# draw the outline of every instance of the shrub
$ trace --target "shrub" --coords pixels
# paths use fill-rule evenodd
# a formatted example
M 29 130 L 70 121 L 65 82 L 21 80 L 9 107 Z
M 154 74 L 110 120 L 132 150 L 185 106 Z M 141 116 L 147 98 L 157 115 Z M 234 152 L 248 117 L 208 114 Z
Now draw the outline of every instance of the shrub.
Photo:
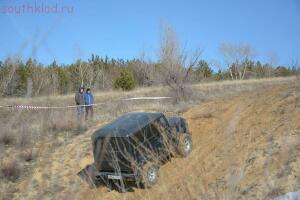
M 13 133 L 6 131 L 4 132 L 0 132 L 0 143 L 3 143 L 4 145 L 8 145 L 13 143 L 15 140 L 15 135 Z
M 4 178 L 11 181 L 14 181 L 18 179 L 21 173 L 20 167 L 19 166 L 15 160 L 6 160 L 8 161 L 3 161 L 1 164 L 1 173 L 3 177 Z
M 288 68 L 281 66 L 280 66 L 276 68 L 275 71 L 275 76 L 280 77 L 288 76 L 292 75 L 292 71 Z
M 60 119 L 55 118 L 55 119 L 52 120 L 50 126 L 51 124 L 51 129 L 54 131 L 72 131 L 72 130 L 76 129 L 76 125 L 74 121 L 72 120 L 68 120 L 64 118 Z
M 35 159 L 37 155 L 37 154 L 36 150 L 32 149 L 26 149 L 28 150 L 24 150 L 21 152 L 20 152 L 19 156 L 20 154 L 20 158 L 27 162 L 29 162 Z
M 114 82 L 114 88 L 116 89 L 120 89 L 128 91 L 133 89 L 134 88 L 136 84 L 132 73 L 126 70 L 125 70 L 123 71 L 122 71 L 120 75 Z
M 77 123 L 75 120 L 75 116 L 74 112 L 57 111 L 52 113 L 48 116 L 50 118 L 46 119 L 44 126 L 45 130 L 50 130 L 55 132 L 68 131 L 73 131 L 78 129 L 78 125 L 80 125 L 80 123 Z
M 273 199 L 277 197 L 279 197 L 279 196 L 284 194 L 284 190 L 283 189 L 279 187 L 274 187 L 276 188 L 270 188 L 272 189 L 268 192 L 270 193 L 267 193 L 266 199 Z

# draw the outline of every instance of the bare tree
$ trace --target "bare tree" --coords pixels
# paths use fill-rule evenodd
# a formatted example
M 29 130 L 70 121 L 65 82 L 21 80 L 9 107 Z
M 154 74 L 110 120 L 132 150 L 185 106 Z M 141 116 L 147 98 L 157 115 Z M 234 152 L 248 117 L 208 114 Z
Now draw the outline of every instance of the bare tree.
M 276 52 L 272 51 L 271 50 L 268 54 L 268 62 L 272 67 L 276 67 L 274 66 L 278 65 L 279 61 L 279 58 Z
M 43 88 L 46 77 L 44 76 L 44 72 L 41 64 L 38 64 L 36 60 L 29 59 L 26 63 L 25 65 L 29 73 L 29 76 L 26 77 L 26 96 L 29 97 L 39 95 L 42 88 Z M 57 93 L 52 93 L 55 94 Z
M 189 55 L 184 49 L 182 49 L 176 34 L 170 26 L 164 26 L 163 29 L 163 34 L 160 45 L 159 53 L 160 73 L 160 82 L 167 85 L 175 95 L 176 101 L 181 100 L 186 100 L 187 96 L 188 97 L 186 84 L 188 83 L 193 67 L 195 67 L 199 60 L 201 53 L 202 52 L 198 49 Z
M 148 86 L 152 85 L 155 81 L 154 82 L 155 76 L 155 64 L 153 64 L 150 60 L 146 61 L 146 55 L 144 51 L 142 51 L 139 59 L 136 59 L 132 61 L 128 64 L 128 67 L 132 69 L 133 72 L 138 84 L 142 86 Z
M 75 83 L 80 83 L 81 86 L 84 86 L 86 79 L 87 81 L 87 77 L 89 74 L 88 72 L 90 65 L 86 64 L 88 63 L 82 62 L 79 58 L 79 61 L 78 59 L 75 65 L 72 69 L 72 78 L 77 82 Z
M 245 74 L 246 72 L 247 66 L 243 64 L 245 61 L 250 60 L 254 57 L 255 53 L 254 49 L 251 45 L 247 44 L 241 44 L 221 43 L 219 47 L 219 51 L 222 55 L 226 64 L 229 68 L 230 72 L 230 75 L 232 79 L 240 79 L 240 80 L 244 79 Z
M 300 80 L 300 65 L 297 59 L 293 59 L 291 62 L 291 68 L 295 70 L 295 74 L 297 79 Z
M 4 67 L 6 68 L 6 73 L 1 80 L 0 87 L 1 85 L 1 92 L 3 96 L 7 91 L 8 88 L 9 90 L 9 86 L 14 83 L 14 78 L 17 70 L 21 61 L 19 58 L 14 58 L 16 59 L 11 58 L 7 58 L 4 63 Z
M 40 66 L 39 68 L 35 68 L 35 71 L 33 71 L 32 78 L 33 83 L 34 87 L 33 85 L 35 92 L 34 90 L 34 94 L 36 97 L 40 93 L 42 89 L 45 85 L 45 80 L 46 78 L 45 73 Z
M 96 70 L 91 64 L 87 64 L 86 73 L 86 75 L 84 79 L 87 79 L 83 82 L 85 83 L 81 82 L 82 87 L 84 85 L 88 87 L 93 87 L 95 83 L 95 81 L 98 77 L 101 72 L 100 70 Z
M 267 77 L 271 77 L 273 74 L 274 69 L 273 71 L 273 69 L 278 65 L 279 61 L 279 57 L 276 52 L 272 51 L 271 50 L 268 54 L 268 61 L 269 67 L 268 67 L 264 70 L 266 70 L 266 73 Z
M 105 82 L 106 68 L 104 64 L 100 62 L 100 57 L 97 55 L 92 54 L 91 58 L 88 61 L 89 66 L 87 70 L 87 82 L 88 86 L 96 88 L 98 86 L 101 80 L 102 89 L 106 88 L 105 87 Z

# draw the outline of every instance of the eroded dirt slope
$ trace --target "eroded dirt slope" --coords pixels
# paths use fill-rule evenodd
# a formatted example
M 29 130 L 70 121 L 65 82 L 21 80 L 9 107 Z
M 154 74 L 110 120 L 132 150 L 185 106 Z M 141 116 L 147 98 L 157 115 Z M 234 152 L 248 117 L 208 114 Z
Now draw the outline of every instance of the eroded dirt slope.
M 42 157 L 37 163 L 35 171 L 31 178 L 20 182 L 19 190 L 13 198 L 18 199 L 269 199 L 287 192 L 294 191 L 300 188 L 300 83 L 296 82 L 288 85 L 276 86 L 246 94 L 223 101 L 214 101 L 195 106 L 183 115 L 188 121 L 193 137 L 194 149 L 191 155 L 184 159 L 175 159 L 160 168 L 160 181 L 154 188 L 147 190 L 136 189 L 132 192 L 124 193 L 119 193 L 115 191 L 108 191 L 105 187 L 91 189 L 76 176 L 77 172 L 92 162 L 90 138 L 92 132 L 98 125 L 83 135 L 78 136 L 50 153 L 51 146 L 45 145 Z

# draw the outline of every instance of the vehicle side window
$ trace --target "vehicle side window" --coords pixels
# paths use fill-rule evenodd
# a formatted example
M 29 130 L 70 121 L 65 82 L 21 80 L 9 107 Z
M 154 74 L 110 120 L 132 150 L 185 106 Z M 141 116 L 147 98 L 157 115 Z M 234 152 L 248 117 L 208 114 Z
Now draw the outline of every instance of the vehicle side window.
M 154 141 L 156 137 L 157 138 L 159 133 L 158 132 L 152 124 L 151 124 L 144 130 L 146 130 L 145 135 L 145 139 L 144 144 L 146 148 L 151 149 L 153 148 L 153 139 Z
M 153 131 L 151 125 L 150 125 L 146 127 L 145 130 L 145 140 L 147 140 L 147 141 L 152 137 L 153 133 Z
M 163 146 L 163 143 L 162 136 L 159 129 L 160 129 L 159 126 L 161 126 L 159 122 L 158 122 L 151 124 L 152 135 L 151 136 L 149 139 L 149 141 L 152 147 L 157 147 L 155 148 Z
M 151 130 L 150 134 L 151 133 L 148 137 L 148 138 L 150 141 L 154 139 L 159 138 L 160 134 L 158 129 L 157 128 L 154 124 L 151 124 L 150 128 Z
M 146 139 L 146 132 L 148 132 L 144 129 L 140 130 L 140 131 L 136 136 L 137 141 L 138 140 L 137 142 L 140 143 L 144 143 Z
M 150 144 L 149 146 L 149 141 L 152 135 L 152 131 L 153 132 L 150 126 L 150 125 L 146 127 L 141 130 L 140 131 L 140 132 L 136 134 L 133 138 L 133 140 L 137 147 L 138 146 L 142 146 L 148 148 L 149 148 Z
M 137 147 L 143 152 L 144 151 L 148 151 L 145 149 L 152 150 L 163 145 L 162 135 L 161 133 L 166 125 L 167 126 L 168 126 L 164 118 L 161 118 L 152 123 L 147 126 L 132 138 Z

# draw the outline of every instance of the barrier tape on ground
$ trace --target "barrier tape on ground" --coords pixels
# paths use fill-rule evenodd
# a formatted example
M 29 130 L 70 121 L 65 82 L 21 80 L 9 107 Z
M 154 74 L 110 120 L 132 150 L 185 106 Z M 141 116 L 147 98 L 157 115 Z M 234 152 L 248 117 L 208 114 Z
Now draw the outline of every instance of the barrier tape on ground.
M 97 106 L 105 104 L 106 103 L 95 103 L 97 104 L 83 105 L 76 105 L 58 106 L 42 106 L 24 105 L 12 105 L 0 106 L 0 108 L 9 108 L 20 109 L 35 110 L 52 109 L 62 109 L 71 108 L 82 107 L 93 106 Z M 120 101 L 124 101 L 141 100 L 156 100 L 165 99 L 169 99 L 172 97 L 133 97 L 135 98 L 130 98 L 118 100 Z
M 127 101 L 130 100 L 154 100 L 165 99 L 169 99 L 172 97 L 136 97 L 132 98 L 122 99 Z

